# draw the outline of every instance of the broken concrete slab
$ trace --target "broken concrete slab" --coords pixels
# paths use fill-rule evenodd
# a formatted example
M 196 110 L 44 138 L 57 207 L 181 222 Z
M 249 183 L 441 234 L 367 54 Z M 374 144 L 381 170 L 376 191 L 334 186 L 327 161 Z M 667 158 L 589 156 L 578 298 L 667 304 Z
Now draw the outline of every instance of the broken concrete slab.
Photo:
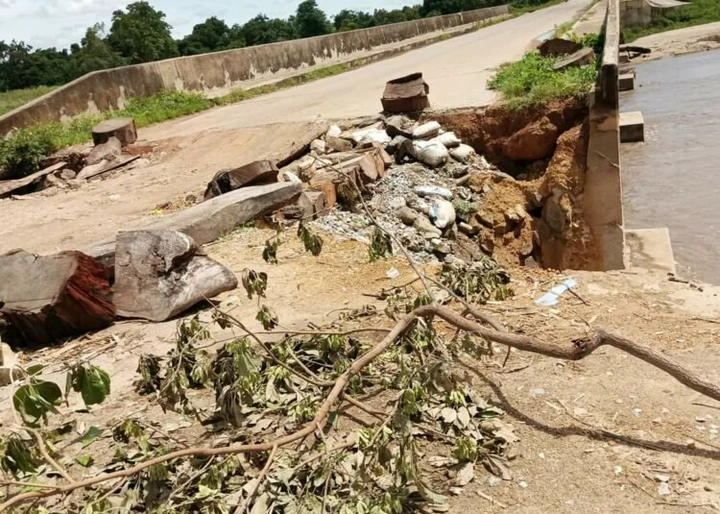
M 74 251 L 45 256 L 40 256 L 19 250 L 0 256 L 0 305 L 0 316 L 7 321 L 10 327 L 10 342 L 18 345 L 39 344 L 46 345 L 66 337 L 104 328 L 114 322 L 115 310 L 111 300 L 110 272 L 107 268 L 94 259 L 80 252 Z
M 109 138 L 107 142 L 95 146 L 88 155 L 85 162 L 88 167 L 99 163 L 104 160 L 109 161 L 113 161 L 121 155 L 122 151 L 122 146 L 120 140 L 114 136 Z
M 638 229 L 625 231 L 625 239 L 629 255 L 629 261 L 631 266 L 647 269 L 664 271 L 675 274 L 676 272 L 676 265 L 672 248 L 669 230 L 666 228 L 654 228 L 652 229 Z
M 300 183 L 276 183 L 267 185 L 246 187 L 224 194 L 188 208 L 168 215 L 144 227 L 145 230 L 157 230 L 162 229 L 175 230 L 187 234 L 199 245 L 206 244 L 231 231 L 237 226 L 252 220 L 263 214 L 274 211 L 295 200 L 303 191 Z M 84 248 L 83 251 L 99 260 L 106 265 L 114 266 L 116 237 L 112 237 Z
M 224 266 L 206 256 L 199 253 L 197 244 L 186 234 L 172 230 L 121 231 L 117 238 L 115 268 L 114 301 L 118 316 L 130 318 L 140 318 L 158 322 L 172 318 L 205 299 L 212 298 L 223 292 L 236 289 L 238 282 L 234 274 Z
M 626 73 L 620 74 L 619 79 L 619 91 L 630 91 L 635 89 L 635 72 Z
M 556 72 L 570 67 L 577 67 L 587 65 L 593 63 L 595 60 L 595 51 L 591 48 L 581 48 L 581 49 L 562 60 L 556 63 L 553 67 Z
M 552 38 L 545 41 L 538 46 L 538 50 L 543 57 L 557 57 L 574 53 L 581 49 L 582 45 L 573 41 L 561 38 Z
M 429 108 L 430 104 L 427 96 L 429 92 L 429 87 L 422 77 L 422 73 L 415 73 L 386 82 L 387 83 L 381 101 L 384 110 L 388 112 L 398 113 L 420 111 L 424 109 Z
M 137 132 L 133 118 L 118 118 L 106 120 L 95 126 L 92 130 L 92 135 L 93 141 L 96 146 L 108 142 L 110 138 L 114 137 L 118 139 L 122 147 L 129 145 L 137 140 Z
M 289 150 L 285 151 L 281 154 L 275 154 L 270 158 L 276 161 L 277 168 L 283 168 L 307 153 L 313 141 L 324 136 L 327 132 L 329 128 L 329 124 L 324 122 L 316 124 L 309 128 L 302 138 L 295 141 Z
M 39 182 L 46 177 L 46 176 L 67 166 L 67 162 L 60 162 L 20 179 L 4 181 L 0 181 L 0 198 L 8 197 L 15 194 L 19 194 L 21 190 L 27 187 Z
M 619 121 L 620 127 L 620 140 L 622 143 L 629 142 L 644 142 L 644 121 L 642 112 L 638 111 L 632 111 L 630 112 L 621 112 Z
M 138 156 L 120 156 L 112 161 L 103 160 L 96 164 L 95 165 L 87 166 L 80 171 L 77 176 L 77 180 L 89 180 L 124 166 L 136 160 L 140 159 L 141 156 L 137 155 Z
M 234 169 L 219 171 L 209 183 L 205 192 L 204 197 L 206 200 L 246 186 L 264 184 L 268 184 L 277 182 L 279 172 L 273 161 L 259 160 Z

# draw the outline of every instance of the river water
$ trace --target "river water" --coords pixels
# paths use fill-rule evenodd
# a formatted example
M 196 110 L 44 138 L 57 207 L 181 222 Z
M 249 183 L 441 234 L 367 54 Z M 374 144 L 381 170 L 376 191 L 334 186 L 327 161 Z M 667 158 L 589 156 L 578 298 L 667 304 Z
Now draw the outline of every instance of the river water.
M 629 229 L 668 227 L 679 275 L 720 285 L 720 50 L 637 64 L 636 91 L 621 93 L 621 111 L 643 111 L 646 143 L 622 144 L 621 149 L 625 224 Z

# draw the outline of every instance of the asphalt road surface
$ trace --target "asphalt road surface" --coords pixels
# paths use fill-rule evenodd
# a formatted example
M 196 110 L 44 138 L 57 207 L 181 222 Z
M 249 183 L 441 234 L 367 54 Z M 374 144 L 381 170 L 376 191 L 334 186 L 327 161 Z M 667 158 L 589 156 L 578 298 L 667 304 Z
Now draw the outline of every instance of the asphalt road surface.
M 591 0 L 569 0 L 563 3 L 493 25 L 477 31 L 418 49 L 338 75 L 225 107 L 211 110 L 192 117 L 166 123 L 144 131 L 147 138 L 186 136 L 208 129 L 225 130 L 273 123 L 309 121 L 317 117 L 330 118 L 346 118 L 371 114 L 381 111 L 380 98 L 386 82 L 393 78 L 420 71 L 430 87 L 430 100 L 433 108 L 448 108 L 487 105 L 495 99 L 495 93 L 486 89 L 487 80 L 492 76 L 494 69 L 502 63 L 520 59 L 533 40 L 551 31 L 557 26 L 580 16 L 590 6 Z

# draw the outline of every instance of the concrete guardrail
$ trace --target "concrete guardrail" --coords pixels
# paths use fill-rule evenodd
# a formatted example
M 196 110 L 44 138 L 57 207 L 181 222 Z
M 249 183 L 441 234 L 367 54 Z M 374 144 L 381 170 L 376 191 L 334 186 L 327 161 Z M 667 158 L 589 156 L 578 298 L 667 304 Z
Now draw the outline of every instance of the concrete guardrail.
M 600 71 L 594 94 L 590 96 L 589 134 L 584 206 L 586 219 L 593 233 L 598 255 L 597 270 L 601 271 L 625 268 L 625 241 L 620 160 L 619 93 L 619 63 L 620 23 L 619 0 L 609 0 L 604 28 L 605 44 Z
M 70 118 L 85 113 L 121 109 L 127 98 L 147 96 L 163 90 L 176 90 L 206 92 L 237 87 L 249 81 L 263 80 L 267 82 L 296 75 L 323 66 L 345 62 L 367 55 L 374 49 L 434 32 L 440 33 L 459 26 L 473 24 L 492 18 L 509 14 L 509 6 L 505 5 L 471 11 L 315 37 L 141 64 L 90 73 L 28 104 L 0 117 L 0 137 L 17 127 L 26 127 L 34 124 Z

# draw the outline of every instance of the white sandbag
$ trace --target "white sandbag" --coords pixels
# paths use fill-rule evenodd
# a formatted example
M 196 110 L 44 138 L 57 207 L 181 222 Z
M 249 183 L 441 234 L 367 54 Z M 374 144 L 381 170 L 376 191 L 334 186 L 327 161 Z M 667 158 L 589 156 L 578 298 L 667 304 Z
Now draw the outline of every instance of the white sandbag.
M 435 121 L 431 121 L 423 124 L 415 128 L 412 133 L 412 137 L 415 139 L 428 139 L 433 137 L 437 135 L 441 127 L 439 123 Z
M 441 229 L 444 229 L 455 223 L 456 217 L 456 212 L 451 202 L 440 198 L 434 198 L 431 205 L 430 216 L 435 226 Z
M 418 160 L 428 166 L 433 168 L 441 166 L 447 162 L 449 155 L 447 148 L 439 142 L 429 141 L 414 141 L 413 146 Z
M 334 124 L 332 125 L 331 125 L 326 134 L 327 137 L 338 137 L 342 134 L 342 130 L 338 125 Z
M 447 200 L 451 200 L 453 196 L 452 192 L 446 188 L 435 186 L 418 186 L 414 188 L 415 194 L 422 197 L 435 196 L 439 196 Z
M 450 155 L 456 160 L 462 163 L 467 163 L 470 159 L 470 158 L 476 154 L 475 150 L 470 146 L 465 144 L 461 144 L 456 148 L 455 148 L 450 151 Z
M 385 130 L 374 127 L 369 128 L 363 129 L 353 132 L 352 135 L 353 140 L 357 143 L 364 141 L 376 142 L 384 145 L 388 143 L 392 140 L 388 135 Z
M 459 146 L 462 142 L 455 134 L 454 132 L 445 132 L 430 140 L 432 141 L 436 141 L 442 144 L 447 148 L 453 148 Z

